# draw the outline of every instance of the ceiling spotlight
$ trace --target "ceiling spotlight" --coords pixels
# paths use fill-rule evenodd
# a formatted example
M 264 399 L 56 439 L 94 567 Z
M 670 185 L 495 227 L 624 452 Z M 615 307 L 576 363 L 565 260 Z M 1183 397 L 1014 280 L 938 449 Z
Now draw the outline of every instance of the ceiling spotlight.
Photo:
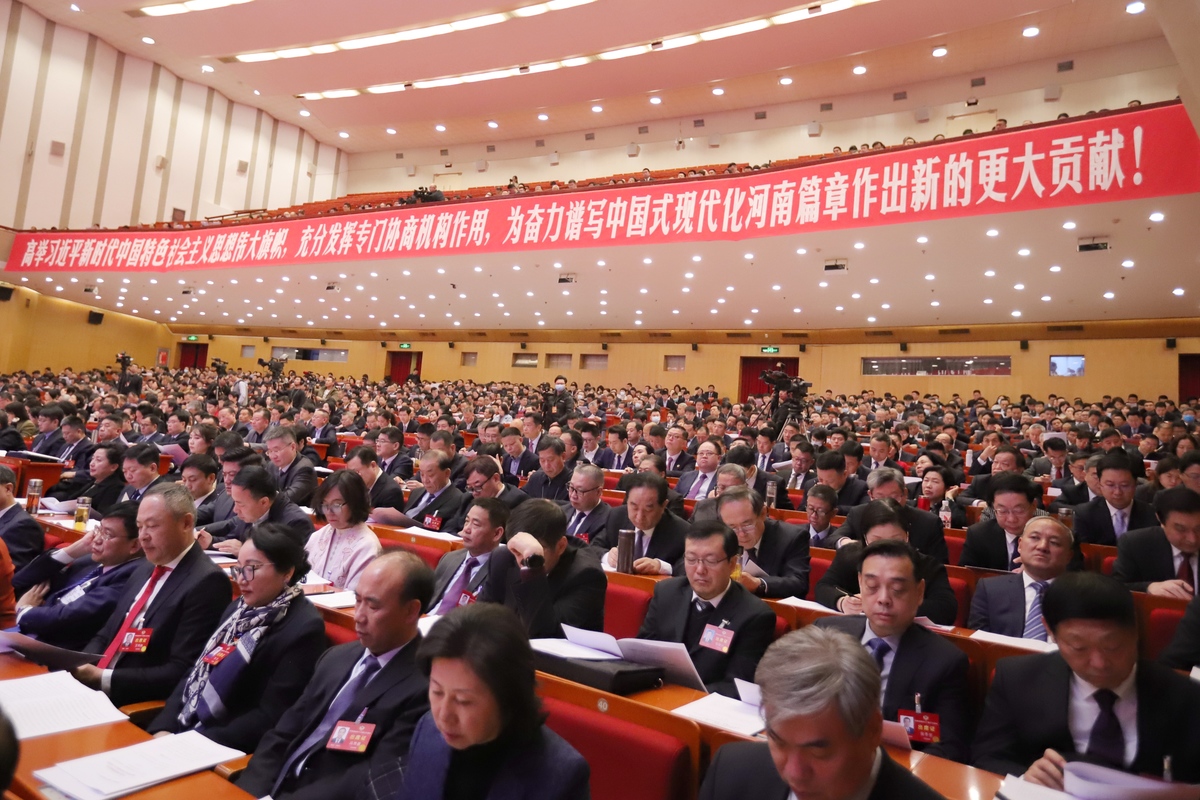
M 996 273 L 995 272 L 994 270 L 988 270 L 984 272 L 985 277 L 994 277 Z
M 924 244 L 928 242 L 928 237 L 924 236 L 919 236 L 916 241 L 920 244 Z
M 869 283 L 873 284 L 877 284 L 880 282 L 878 278 L 870 278 Z
M 940 306 L 940 302 L 935 300 L 930 303 L 931 307 L 936 307 Z
M 842 306 L 836 306 L 835 309 L 836 311 L 840 312 L 844 311 L 844 307 Z
M 989 229 L 985 234 L 990 237 L 995 237 L 999 235 L 999 231 L 995 229 Z
M 311 116 L 311 112 L 306 109 L 302 109 L 299 111 L 299 115 L 303 117 L 307 117 Z
M 712 90 L 712 94 L 716 96 L 722 96 L 726 91 L 721 87 L 714 87 Z
M 1018 291 L 1022 291 L 1025 287 L 1023 283 L 1018 283 L 1014 285 L 1014 289 Z
M 827 288 L 829 284 L 828 283 L 828 282 L 823 281 L 818 284 L 820 288 Z
M 703 258 L 699 255 L 695 255 L 693 256 L 692 257 L 692 261 L 695 262 L 700 262 Z
M 499 127 L 497 122 L 493 120 L 487 122 L 487 126 L 490 128 L 495 129 Z
M 394 135 L 397 133 L 396 129 L 392 128 L 386 128 L 386 133 L 390 135 Z
M 340 138 L 347 139 L 350 137 L 349 133 L 344 131 L 340 131 L 338 135 L 339 135 Z
M 1172 293 L 1176 296 L 1182 296 L 1185 294 L 1185 290 L 1182 288 L 1175 288 Z
M 1021 317 L 1022 313 L 1022 312 L 1018 310 L 1015 310 L 1011 312 L 1011 316 L 1017 318 Z
M 852 71 L 856 75 L 862 75 L 866 73 L 868 69 L 864 66 L 860 65 L 854 67 Z
M 205 64 L 201 66 L 202 73 L 213 73 L 215 70 L 211 65 Z
M 686 273 L 685 272 L 685 278 L 690 279 L 694 277 L 694 273 L 690 272 Z
M 859 299 L 861 298 L 861 294 L 856 292 L 851 295 L 852 299 Z
M 936 58 L 940 58 L 946 56 L 948 53 L 948 49 L 944 46 L 936 46 L 932 51 L 932 56 Z
M 1110 291 L 1105 293 L 1104 293 L 1103 297 L 1110 300 L 1115 298 L 1115 293 Z
M 144 44 L 150 45 L 154 45 L 156 43 L 154 39 L 148 36 L 144 36 L 141 40 Z
M 1023 248 L 1018 251 L 1018 255 L 1024 257 L 1029 256 L 1031 251 L 1027 248 Z
M 745 253 L 743 258 L 747 260 L 751 260 L 755 257 L 753 253 Z
M 1133 268 L 1135 264 L 1134 260 L 1127 259 L 1122 262 L 1122 266 L 1125 268 Z
M 74 12 L 78 12 L 82 10 L 81 9 L 77 4 L 72 3 L 70 6 L 70 10 Z
M 1076 223 L 1072 221 L 1068 221 L 1063 223 L 1062 227 L 1067 230 L 1074 230 L 1076 227 Z
M 992 304 L 993 302 L 993 300 L 989 298 L 983 300 L 983 302 L 986 304 Z
M 1138 1 L 1129 3 L 1126 7 L 1126 13 L 1137 15 L 1141 13 L 1145 10 L 1145 3 L 1138 0 Z M 75 6 L 71 6 L 73 10 L 78 10 Z
M 1061 271 L 1061 266 L 1057 265 L 1054 265 L 1049 268 L 1051 272 L 1057 273 Z
M 779 291 L 781 290 L 781 286 L 777 284 L 776 284 L 771 287 L 773 291 Z
M 876 317 L 872 316 L 867 318 L 868 323 L 872 323 L 876 322 Z
M 808 251 L 804 248 L 800 248 L 796 250 L 796 254 L 801 255 L 805 255 Z
M 652 96 L 649 98 L 649 102 L 654 105 L 660 105 L 662 102 L 662 98 L 659 96 Z
M 594 113 L 600 113 L 604 110 L 602 106 L 597 104 L 592 106 L 591 109 Z
M 861 242 L 857 242 L 853 245 L 855 250 L 856 249 L 860 250 L 865 248 L 865 243 Z
M 891 307 L 889 303 L 885 303 L 881 305 L 882 310 L 887 310 Z
M 779 84 L 785 86 L 791 85 L 793 82 L 793 78 L 785 76 L 779 79 Z
M 927 274 L 923 277 L 928 281 L 931 281 L 935 280 L 935 275 L 933 274 Z
M 548 114 L 542 113 L 537 116 L 539 121 L 547 121 L 549 118 Z
M 1051 296 L 1047 295 L 1043 295 L 1040 299 L 1044 302 L 1048 302 L 1051 301 Z
M 1164 218 L 1164 213 L 1155 211 L 1157 212 L 1150 213 L 1149 220 L 1153 222 L 1161 222 Z
M 1040 32 L 1039 28 L 1035 26 L 1030 26 L 1025 28 L 1022 32 L 1023 37 L 1028 38 L 1032 38 L 1037 36 Z
M 262 93 L 258 90 L 256 88 L 253 92 L 254 95 L 256 96 L 260 96 L 261 94 Z
M 648 265 L 652 264 L 652 259 L 648 257 L 643 259 L 643 264 Z
M 446 128 L 445 125 L 440 124 L 436 124 L 434 129 L 438 132 L 445 132 Z

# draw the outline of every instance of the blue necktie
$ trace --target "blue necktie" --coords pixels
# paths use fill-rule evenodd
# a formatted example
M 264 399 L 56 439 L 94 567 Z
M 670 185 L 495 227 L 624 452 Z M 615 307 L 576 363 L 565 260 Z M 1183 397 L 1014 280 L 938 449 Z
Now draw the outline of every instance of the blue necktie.
M 868 641 L 866 646 L 870 651 L 880 670 L 883 671 L 885 657 L 892 649 L 888 642 L 881 638 L 875 637 Z
M 1043 581 L 1037 581 L 1031 584 L 1035 594 L 1030 604 L 1023 632 L 1022 638 L 1047 641 L 1047 634 L 1042 617 L 1042 595 L 1049 582 Z

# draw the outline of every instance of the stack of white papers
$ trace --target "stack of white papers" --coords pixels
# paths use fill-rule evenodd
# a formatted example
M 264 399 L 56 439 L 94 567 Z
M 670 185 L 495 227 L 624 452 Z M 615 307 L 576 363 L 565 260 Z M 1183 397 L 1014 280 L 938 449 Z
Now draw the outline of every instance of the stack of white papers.
M 672 713 L 700 723 L 730 731 L 745 736 L 753 736 L 765 729 L 765 723 L 757 706 L 716 693 L 713 693 L 680 707 L 673 709 Z
M 40 508 L 55 514 L 74 514 L 77 506 L 77 500 L 60 500 L 50 497 L 43 497 L 40 502 Z
M 121 721 L 127 719 L 102 692 L 90 690 L 66 672 L 53 672 L 44 674 L 10 680 L 0 681 L 0 706 L 13 723 L 18 740 Z
M 341 609 L 353 607 L 355 604 L 355 593 L 351 591 L 337 592 L 308 596 L 309 601 L 318 606 L 331 609 Z
M 1040 640 L 1006 636 L 985 631 L 975 631 L 970 638 L 982 641 L 1042 652 L 1052 652 L 1058 650 L 1057 645 L 1049 642 L 1044 642 Z
M 49 768 L 35 771 L 34 776 L 75 800 L 107 800 L 125 795 L 241 757 L 245 753 L 217 744 L 194 730 L 184 733 L 154 739 L 124 748 L 63 762 Z
M 813 611 L 817 611 L 829 614 L 835 614 L 839 613 L 817 602 L 799 598 L 792 596 L 788 597 L 780 598 L 777 602 L 784 604 Z
M 664 668 L 668 682 L 707 692 L 683 643 L 627 638 L 619 640 L 607 633 L 581 629 L 563 624 L 562 628 L 568 642 L 591 653 L 571 657 L 601 660 L 606 657 L 623 659 L 634 663 Z M 547 652 L 546 645 L 542 645 L 542 652 Z
M 1011 775 L 1007 776 L 1000 789 L 998 796 L 1002 795 L 1010 800 L 1197 800 L 1200 796 L 1200 786 L 1178 783 L 1168 783 L 1158 779 L 1139 776 L 1110 768 L 1084 762 L 1071 762 L 1064 769 L 1064 791 L 1053 790 L 1030 783 Z
M 401 529 L 398 532 L 402 533 L 444 540 L 448 541 L 461 542 L 463 539 L 459 536 L 448 532 L 429 530 L 419 527 L 415 526 Z
M 422 636 L 428 635 L 431 629 L 438 620 L 440 620 L 440 615 L 427 615 L 418 619 L 418 629 Z
M 215 550 L 206 550 L 205 553 L 212 561 L 215 565 L 230 565 L 237 564 L 237 558 L 230 555 L 230 554 Z
M 317 586 L 332 585 L 332 582 L 326 579 L 322 576 L 314 571 L 309 571 L 302 582 L 306 586 Z

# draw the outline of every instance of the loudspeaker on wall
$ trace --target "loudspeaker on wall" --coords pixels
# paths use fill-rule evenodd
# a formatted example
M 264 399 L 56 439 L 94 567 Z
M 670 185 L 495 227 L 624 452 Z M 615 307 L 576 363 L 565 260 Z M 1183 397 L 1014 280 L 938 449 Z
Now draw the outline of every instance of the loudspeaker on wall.
M 104 314 L 96 311 L 90 311 L 88 317 L 88 324 L 93 325 L 98 325 L 102 324 L 104 318 Z
M 692 343 L 691 346 L 691 350 L 694 352 L 698 351 L 698 344 L 696 343 Z
M 908 344 L 904 342 L 900 343 L 900 351 L 903 352 L 908 352 Z
M 1176 338 L 1170 337 L 1165 340 L 1167 349 L 1176 349 L 1177 343 Z
M 1029 348 L 1029 344 L 1028 340 L 1020 340 L 1020 349 L 1023 351 L 1027 351 Z

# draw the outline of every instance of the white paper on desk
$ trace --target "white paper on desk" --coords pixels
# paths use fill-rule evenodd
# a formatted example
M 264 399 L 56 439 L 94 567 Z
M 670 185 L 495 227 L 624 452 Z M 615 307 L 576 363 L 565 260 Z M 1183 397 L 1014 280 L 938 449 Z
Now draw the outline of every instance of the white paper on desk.
M 1040 640 L 1006 636 L 990 632 L 977 630 L 971 634 L 970 638 L 982 641 L 1042 652 L 1050 652 L 1057 651 L 1057 645 L 1049 642 L 1044 642 Z
M 1086 762 L 1071 762 L 1064 768 L 1064 788 L 1067 794 L 1078 800 L 1196 800 L 1200 795 L 1200 786 L 1177 783 L 1168 783 L 1158 779 L 1145 777 Z
M 907 730 L 899 722 L 887 720 L 883 720 L 882 739 L 882 743 L 906 752 L 912 750 L 911 742 Z
M 217 565 L 232 565 L 238 563 L 237 558 L 221 551 L 213 550 L 207 550 L 203 552 Z
M 308 596 L 309 601 L 318 606 L 331 609 L 341 609 L 353 607 L 355 604 L 355 593 L 351 591 L 342 591 Z
M 318 474 L 325 475 L 329 475 L 333 474 L 334 470 L 326 467 L 314 466 L 314 472 Z
M 600 558 L 602 567 L 605 572 L 615 572 L 617 571 L 616 567 L 612 566 L 609 562 L 608 556 L 609 555 L 605 554 Z
M 301 510 L 307 515 L 310 516 L 314 516 L 314 509 L 306 506 L 300 506 Z
M 1008 774 L 998 791 L 997 796 L 1002 796 L 1008 800 L 1071 800 L 1071 795 L 1064 792 L 1052 789 L 1036 784 L 1024 781 L 1019 777 Z
M 120 712 L 104 694 L 87 688 L 66 672 L 52 672 L 18 679 L 0 681 L 0 705 L 13 723 L 19 740 L 126 720 L 126 716 Z
M 933 622 L 932 620 L 925 616 L 918 616 L 914 621 L 925 628 L 937 631 L 951 631 L 955 629 L 955 625 L 944 625 Z
M 451 541 L 462 541 L 461 537 L 451 533 L 440 531 L 429 530 L 421 527 L 414 526 L 412 527 L 400 529 L 399 532 L 407 534 Z
M 920 483 L 924 482 L 922 477 L 909 476 L 905 476 L 904 481 L 905 485 L 911 484 Z
M 762 701 L 760 688 L 757 684 L 738 678 L 734 679 L 735 686 L 738 691 L 739 697 L 742 702 L 757 707 L 761 707 Z
M 576 644 L 565 639 L 551 638 L 544 638 L 540 639 L 530 639 L 530 645 L 534 651 L 563 658 L 571 658 L 583 660 L 618 660 L 621 656 Z
M 302 582 L 303 584 L 315 586 L 330 585 L 333 583 L 314 571 L 310 571 L 306 575 Z
M 44 509 L 56 514 L 73 514 L 77 506 L 77 500 L 60 500 L 50 497 L 43 497 L 40 502 L 40 508 Z
M 418 619 L 418 629 L 422 636 L 428 635 L 433 626 L 441 619 L 440 615 L 427 615 Z
M 672 713 L 700 723 L 730 731 L 745 736 L 753 736 L 764 729 L 765 725 L 759 708 L 717 693 L 713 693 L 672 710 Z
M 59 763 L 51 768 L 35 771 L 34 776 L 78 800 L 107 800 L 193 773 L 209 769 L 221 763 L 241 757 L 245 753 L 218 744 L 194 730 L 184 733 L 158 738 L 115 750 Z
M 1058 487 L 1049 486 L 1051 487 L 1046 487 L 1044 493 L 1049 496 L 1054 497 L 1060 496 L 1062 493 L 1062 489 Z
M 827 614 L 836 614 L 837 612 L 817 602 L 803 599 L 792 596 L 781 598 L 776 601 L 782 604 L 788 605 L 808 610 L 823 612 Z
M 622 657 L 626 660 L 641 664 L 662 667 L 665 671 L 668 682 L 703 691 L 708 690 L 700 678 L 685 646 L 681 643 L 626 638 L 619 641 Z
M 1200 681 L 1200 665 L 1192 668 L 1190 675 L 1192 680 Z
M 620 645 L 614 637 L 602 631 L 593 631 L 562 624 L 561 626 L 567 641 L 577 646 L 602 653 L 614 658 L 622 658 L 622 651 Z

